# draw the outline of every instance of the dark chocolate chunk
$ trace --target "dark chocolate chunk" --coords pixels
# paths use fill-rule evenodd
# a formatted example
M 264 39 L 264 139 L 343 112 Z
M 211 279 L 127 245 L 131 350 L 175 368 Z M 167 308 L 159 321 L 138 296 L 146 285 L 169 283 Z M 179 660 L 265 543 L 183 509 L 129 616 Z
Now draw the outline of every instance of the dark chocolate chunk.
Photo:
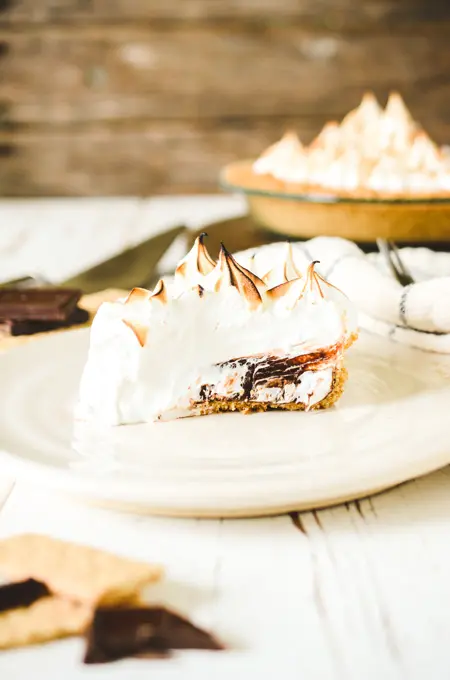
M 28 607 L 36 601 L 42 598 L 50 595 L 50 591 L 44 583 L 33 579 L 29 579 L 24 581 L 7 584 L 0 587 L 0 612 L 23 607 Z
M 27 320 L 44 321 L 65 321 L 73 311 L 81 295 L 81 291 L 73 289 L 43 288 L 0 288 L 0 320 L 11 321 L 23 321 Z
M 84 660 L 86 664 L 104 663 L 132 656 L 146 657 L 151 656 L 167 656 L 170 650 L 187 649 L 219 650 L 223 648 L 210 634 L 196 627 L 186 619 L 162 607 L 98 608 L 87 634 L 87 647 Z
M 24 320 L 10 320 L 0 321 L 0 337 L 5 336 L 11 336 L 32 335 L 38 333 L 55 330 L 66 327 L 80 325 L 87 322 L 89 318 L 89 314 L 86 310 L 76 307 L 70 315 L 65 321 L 46 321 Z

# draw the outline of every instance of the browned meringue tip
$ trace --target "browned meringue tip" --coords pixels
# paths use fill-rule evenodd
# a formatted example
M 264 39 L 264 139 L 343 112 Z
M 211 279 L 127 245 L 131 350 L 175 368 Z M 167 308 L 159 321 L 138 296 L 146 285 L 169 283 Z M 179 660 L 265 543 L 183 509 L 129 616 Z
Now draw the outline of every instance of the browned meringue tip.
M 187 262 L 185 261 L 177 265 L 176 269 L 175 270 L 175 275 L 185 276 L 187 267 Z
M 167 290 L 164 282 L 161 278 L 156 285 L 150 297 L 151 300 L 157 300 L 164 304 L 167 302 Z
M 302 273 L 298 270 L 294 260 L 292 247 L 291 243 L 288 243 L 287 252 L 284 261 L 279 263 L 274 267 L 265 273 L 262 279 L 265 284 L 269 287 L 276 287 L 270 282 L 279 281 L 282 283 L 297 279 L 302 278 Z M 277 286 L 281 284 L 277 284 Z
M 413 122 L 411 114 L 406 106 L 402 97 L 398 92 L 394 91 L 389 94 L 387 102 L 385 109 L 385 116 L 391 116 L 395 118 L 403 118 L 408 121 Z
M 272 144 L 268 147 L 260 154 L 259 158 L 263 158 L 272 153 L 279 145 L 283 145 L 287 143 L 291 144 L 295 146 L 300 150 L 304 147 L 303 146 L 297 134 L 294 130 L 286 130 L 280 139 Z
M 236 287 L 238 291 L 247 301 L 252 310 L 262 303 L 262 299 L 255 281 L 265 288 L 264 282 L 251 272 L 238 264 L 222 243 L 220 251 L 218 265 L 220 274 L 214 290 L 219 291 L 224 287 L 230 285 Z
M 439 148 L 437 144 L 434 142 L 426 131 L 422 129 L 418 129 L 414 134 L 414 142 L 425 142 L 433 146 L 434 147 Z
M 208 252 L 204 243 L 204 239 L 207 234 L 203 231 L 196 239 L 189 253 L 177 267 L 174 274 L 184 276 L 187 274 L 188 264 L 188 260 L 190 257 L 195 258 L 195 265 L 197 270 L 200 274 L 205 276 L 213 270 L 216 264 L 215 262 Z
M 371 91 L 368 91 L 363 94 L 360 106 L 365 106 L 369 105 L 372 107 L 374 104 L 377 108 L 381 108 L 377 98 L 376 98 L 375 94 Z
M 325 296 L 323 291 L 325 287 L 333 288 L 335 290 L 345 297 L 347 297 L 340 288 L 332 284 L 320 274 L 315 270 L 315 265 L 320 264 L 320 261 L 313 261 L 308 267 L 305 284 L 303 291 L 304 292 L 309 288 L 310 291 L 317 290 L 322 298 L 326 297 Z
M 301 145 L 301 142 L 298 135 L 295 130 L 291 129 L 287 129 L 284 133 L 282 137 L 282 141 L 291 141 L 296 143 L 297 144 Z
M 298 278 L 302 278 L 302 274 L 298 270 L 295 263 L 293 255 L 293 251 L 291 243 L 288 243 L 287 253 L 284 265 L 284 274 L 286 281 Z
M 309 265 L 307 269 L 306 278 L 303 290 L 305 293 L 308 289 L 312 292 L 316 289 L 319 293 L 322 298 L 326 297 L 325 296 L 322 289 L 320 283 L 325 281 L 315 270 L 315 266 L 321 262 L 316 260 Z
M 360 104 L 345 115 L 341 122 L 340 127 L 345 130 L 357 130 L 361 125 L 367 115 L 374 115 L 379 116 L 382 112 L 382 108 L 375 96 L 372 92 L 365 92 L 362 97 Z
M 214 260 L 210 255 L 205 245 L 204 244 L 204 240 L 207 235 L 207 232 L 203 232 L 196 238 L 197 252 L 197 267 L 199 271 L 202 275 L 206 275 L 210 273 L 214 268 L 216 264 Z
M 131 303 L 133 302 L 144 301 L 149 299 L 151 295 L 150 291 L 146 289 L 138 287 L 134 287 L 130 292 L 124 303 L 125 304 Z
M 250 279 L 257 289 L 260 294 L 266 292 L 267 288 L 266 283 L 259 277 L 250 270 L 241 265 L 233 258 L 235 264 L 239 271 L 245 275 L 250 278 Z
M 331 131 L 335 131 L 339 130 L 340 126 L 337 121 L 328 121 L 323 127 L 318 134 L 312 141 L 309 146 L 309 150 L 314 150 L 314 149 L 323 147 L 327 143 L 327 138 Z
M 400 104 L 404 107 L 404 102 L 402 97 L 400 93 L 395 90 L 393 90 L 389 92 L 389 93 L 386 106 L 392 105 L 396 106 L 396 105 Z
M 127 319 L 122 319 L 123 323 L 129 328 L 133 331 L 141 347 L 145 345 L 148 332 L 148 328 L 136 322 L 133 322 Z
M 276 268 L 274 267 L 270 269 L 262 276 L 262 280 L 264 284 L 265 284 L 267 288 L 270 284 L 269 285 L 270 280 L 275 272 L 276 272 Z
M 273 301 L 282 298 L 292 290 L 299 286 L 299 282 L 302 280 L 299 276 L 298 278 L 287 281 L 276 286 L 272 288 L 267 291 L 267 296 Z
M 426 131 L 422 129 L 418 129 L 415 133 L 413 139 L 413 146 L 422 145 L 427 147 L 435 153 L 438 158 L 443 158 L 443 149 L 434 142 Z

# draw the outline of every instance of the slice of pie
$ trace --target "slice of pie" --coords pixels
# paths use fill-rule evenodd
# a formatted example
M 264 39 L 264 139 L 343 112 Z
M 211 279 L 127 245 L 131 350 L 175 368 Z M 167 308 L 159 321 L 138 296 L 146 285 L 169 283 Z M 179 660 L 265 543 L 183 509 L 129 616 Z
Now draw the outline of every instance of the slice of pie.
M 343 361 L 344 351 L 356 338 L 355 314 L 352 305 L 343 293 L 325 281 L 316 270 L 316 263 L 311 262 L 304 272 L 299 271 L 291 248 L 287 243 L 281 261 L 261 278 L 240 263 L 223 246 L 217 263 L 209 255 L 200 236 L 186 257 L 179 264 L 172 279 L 159 282 L 152 292 L 139 288 L 133 289 L 126 299 L 103 303 L 92 324 L 88 358 L 82 378 L 77 416 L 112 424 L 136 423 L 229 411 L 253 412 L 277 409 L 294 410 L 324 409 L 332 406 L 342 393 L 346 377 Z

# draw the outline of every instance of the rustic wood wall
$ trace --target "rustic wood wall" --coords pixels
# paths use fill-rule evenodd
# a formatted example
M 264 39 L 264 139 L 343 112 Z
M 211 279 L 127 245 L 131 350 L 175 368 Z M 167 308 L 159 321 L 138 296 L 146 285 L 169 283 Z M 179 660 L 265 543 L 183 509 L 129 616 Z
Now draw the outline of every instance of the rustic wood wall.
M 205 191 L 215 190 L 219 167 L 235 158 L 253 156 L 292 125 L 307 142 L 327 119 L 340 117 L 357 102 L 368 87 L 384 100 L 390 88 L 401 90 L 413 112 L 439 142 L 450 142 L 450 0 L 0 0 L 0 195 L 83 195 Z

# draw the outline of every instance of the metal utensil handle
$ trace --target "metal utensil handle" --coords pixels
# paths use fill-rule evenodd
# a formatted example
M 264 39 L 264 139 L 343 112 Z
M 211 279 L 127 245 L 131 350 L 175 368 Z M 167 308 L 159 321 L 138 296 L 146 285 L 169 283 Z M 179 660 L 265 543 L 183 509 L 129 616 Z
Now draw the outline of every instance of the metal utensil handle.
M 395 261 L 395 265 L 399 274 L 400 281 L 403 286 L 409 285 L 414 282 L 414 280 L 404 263 L 401 257 L 398 249 L 395 243 L 391 239 L 388 243 L 391 253 L 391 258 Z
M 402 260 L 399 252 L 394 242 L 379 238 L 376 242 L 380 253 L 384 258 L 388 265 L 395 279 L 403 286 L 407 286 L 414 282 L 414 280 L 405 266 Z
M 34 275 L 26 275 L 26 276 L 14 279 L 0 283 L 0 288 L 6 288 L 8 287 L 21 288 L 40 287 L 50 285 L 50 283 L 42 277 Z

